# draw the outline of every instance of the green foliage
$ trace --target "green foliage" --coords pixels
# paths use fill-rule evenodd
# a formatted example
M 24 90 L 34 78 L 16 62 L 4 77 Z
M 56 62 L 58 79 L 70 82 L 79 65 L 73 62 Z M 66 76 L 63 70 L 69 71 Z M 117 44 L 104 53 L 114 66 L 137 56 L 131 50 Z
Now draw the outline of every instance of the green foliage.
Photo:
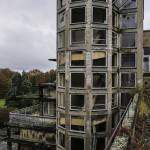
M 18 96 L 30 95 L 34 94 L 37 95 L 38 93 L 38 86 L 40 83 L 55 82 L 56 78 L 56 72 L 55 70 L 51 70 L 44 73 L 39 70 L 35 69 L 28 72 L 23 71 L 22 74 L 18 72 L 14 72 L 8 69 L 2 69 L 4 70 L 0 70 L 0 98 L 6 98 L 6 106 L 11 107 L 19 107 L 23 105 L 26 106 L 30 105 L 30 101 L 29 103 L 26 99 L 16 98 Z
M 9 69 L 0 69 L 0 98 L 5 98 L 9 89 L 10 89 L 11 84 L 11 80 L 10 80 L 12 76 L 14 73 L 14 72 Z
M 0 99 L 0 108 L 4 108 L 5 106 L 5 99 Z

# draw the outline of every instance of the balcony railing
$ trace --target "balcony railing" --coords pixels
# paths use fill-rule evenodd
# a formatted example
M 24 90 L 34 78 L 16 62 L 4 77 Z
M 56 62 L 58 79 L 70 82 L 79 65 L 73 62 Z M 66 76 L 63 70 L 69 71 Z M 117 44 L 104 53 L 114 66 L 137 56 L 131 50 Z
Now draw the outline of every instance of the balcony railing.
M 9 117 L 9 123 L 12 124 L 24 125 L 41 126 L 50 126 L 55 124 L 55 117 L 44 116 L 40 116 L 40 107 L 41 106 L 37 105 L 35 106 L 34 106 L 26 108 L 12 112 L 10 112 Z

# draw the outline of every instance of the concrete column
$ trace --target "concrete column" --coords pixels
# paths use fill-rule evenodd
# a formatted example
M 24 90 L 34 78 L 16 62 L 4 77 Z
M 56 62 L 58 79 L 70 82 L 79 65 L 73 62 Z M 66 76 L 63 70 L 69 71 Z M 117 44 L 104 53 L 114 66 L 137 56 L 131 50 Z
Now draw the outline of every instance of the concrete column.
M 112 124 L 112 107 L 111 109 L 112 103 L 112 49 L 113 51 L 112 46 L 112 0 L 108 0 L 108 17 L 107 15 L 108 19 L 108 33 L 107 35 L 108 39 L 107 43 L 108 41 L 108 57 L 107 55 L 108 60 L 107 73 L 107 94 L 108 92 L 107 101 L 107 105 L 108 113 L 107 120 L 106 135 L 106 141 L 107 143 L 111 134 Z
M 143 87 L 143 58 L 144 54 L 143 47 L 143 26 L 144 12 L 143 14 L 144 10 L 144 0 L 137 0 L 137 10 L 138 8 L 137 14 L 138 18 L 137 16 L 137 60 L 136 58 L 137 62 L 137 84 L 138 90 L 141 90 Z
M 70 150 L 70 144 L 69 137 L 69 133 L 68 133 L 70 129 L 70 97 L 69 93 L 70 89 L 70 79 L 71 81 L 70 74 L 70 66 L 69 51 L 68 47 L 70 46 L 69 43 L 70 45 L 69 39 L 70 35 L 69 37 L 70 30 L 69 32 L 70 19 L 70 15 L 69 10 L 70 6 L 69 2 L 71 1 L 67 0 L 66 1 L 66 9 L 65 24 L 65 45 L 66 59 L 65 74 L 65 81 L 66 79 L 65 84 L 66 84 L 65 87 L 66 88 L 65 91 L 66 96 L 65 103 L 65 113 L 66 121 L 66 125 L 65 129 L 66 127 L 65 140 L 65 150 Z
M 86 94 L 85 99 L 86 97 L 85 107 L 86 113 L 85 120 L 86 126 L 85 130 L 86 132 L 86 136 L 85 149 L 88 150 L 92 150 L 92 141 L 91 124 L 91 117 L 92 95 L 92 41 L 92 29 L 91 25 L 92 19 L 92 0 L 88 0 L 86 3 L 86 10 L 87 20 L 85 36 L 86 44 L 86 75 L 86 92 L 85 92 Z

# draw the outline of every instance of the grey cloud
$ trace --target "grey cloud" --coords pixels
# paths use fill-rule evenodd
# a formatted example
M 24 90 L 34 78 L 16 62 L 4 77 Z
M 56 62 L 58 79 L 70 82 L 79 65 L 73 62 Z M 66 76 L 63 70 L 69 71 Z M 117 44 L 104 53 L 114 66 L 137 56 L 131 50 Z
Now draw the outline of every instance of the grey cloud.
M 55 9 L 56 1 L 54 0 L 1 0 L 0 3 L 0 60 L 0 68 L 9 67 L 16 70 L 29 70 L 33 68 L 37 68 L 39 69 L 46 70 L 50 68 L 50 67 L 54 67 L 54 64 L 50 64 L 47 58 L 56 57 L 55 53 L 56 49 L 56 25 L 55 21 L 56 19 L 56 15 Z

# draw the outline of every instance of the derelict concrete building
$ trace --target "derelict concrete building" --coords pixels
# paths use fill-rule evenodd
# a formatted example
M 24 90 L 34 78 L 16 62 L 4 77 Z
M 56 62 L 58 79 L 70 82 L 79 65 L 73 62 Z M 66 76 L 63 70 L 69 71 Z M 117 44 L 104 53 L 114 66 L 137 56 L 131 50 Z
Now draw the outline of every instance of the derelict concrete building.
M 143 0 L 57 0 L 57 117 L 57 150 L 99 150 L 104 148 L 123 111 L 127 105 L 132 96 L 132 94 L 137 88 L 141 88 L 143 83 L 143 40 Z

